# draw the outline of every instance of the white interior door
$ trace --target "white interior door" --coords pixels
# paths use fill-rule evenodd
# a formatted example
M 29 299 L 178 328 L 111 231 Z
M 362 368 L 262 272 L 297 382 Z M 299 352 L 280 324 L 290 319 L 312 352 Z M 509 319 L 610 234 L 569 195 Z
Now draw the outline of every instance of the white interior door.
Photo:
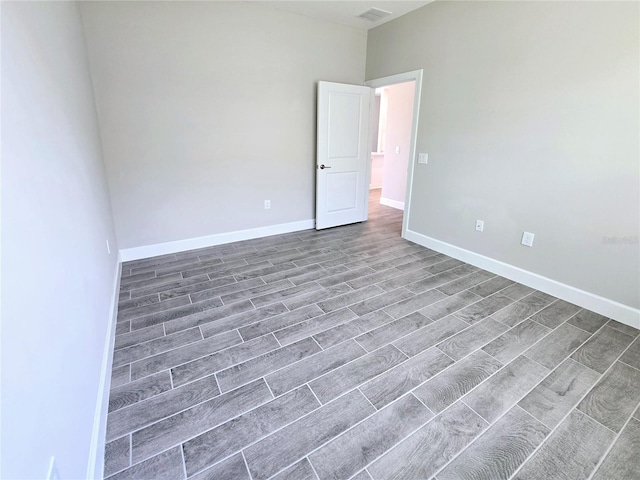
M 368 180 L 370 160 L 370 107 L 372 99 L 373 89 L 368 87 L 327 82 L 319 82 L 318 93 L 317 155 L 316 180 L 316 230 L 363 221 L 367 220 L 368 208 Z

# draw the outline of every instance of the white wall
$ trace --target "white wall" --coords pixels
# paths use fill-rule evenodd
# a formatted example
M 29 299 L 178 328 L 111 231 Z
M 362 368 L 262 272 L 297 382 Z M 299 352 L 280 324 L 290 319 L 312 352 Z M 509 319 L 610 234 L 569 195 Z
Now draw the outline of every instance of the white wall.
M 436 2 L 368 32 L 367 79 L 423 68 L 424 72 L 417 145 L 417 152 L 429 152 L 429 164 L 415 166 L 409 229 L 420 234 L 480 254 L 637 309 L 640 305 L 640 252 L 637 241 L 640 229 L 639 68 L 639 2 Z M 519 245 L 523 230 L 536 233 L 533 249 Z M 631 243 L 608 244 L 605 237 L 628 237 Z M 474 232 L 475 219 L 485 220 L 484 234 Z
M 382 187 L 384 168 L 384 154 L 372 153 L 371 158 L 371 168 L 370 189 L 381 189 Z
M 415 90 L 415 81 L 395 85 L 385 88 L 385 95 L 387 99 L 386 130 L 386 147 L 384 156 L 383 177 L 381 196 L 381 202 L 397 206 L 404 205 L 406 192 L 407 172 L 410 152 Z M 400 148 L 396 154 L 396 147 Z
M 316 85 L 321 80 L 363 84 L 364 78 L 366 32 L 246 2 L 84 2 L 81 6 L 100 121 L 119 245 L 123 249 L 311 219 L 315 218 L 315 121 Z M 271 210 L 264 211 L 263 200 L 271 200 Z
M 98 399 L 106 337 L 108 337 L 117 263 L 117 251 L 92 91 L 78 8 L 74 2 L 2 2 L 2 132 L 1 365 L 2 439 L 0 477 L 6 479 L 43 479 L 47 473 L 50 456 L 55 455 L 61 479 L 78 479 L 86 477 Z M 112 254 L 107 254 L 106 239 L 111 243 Z

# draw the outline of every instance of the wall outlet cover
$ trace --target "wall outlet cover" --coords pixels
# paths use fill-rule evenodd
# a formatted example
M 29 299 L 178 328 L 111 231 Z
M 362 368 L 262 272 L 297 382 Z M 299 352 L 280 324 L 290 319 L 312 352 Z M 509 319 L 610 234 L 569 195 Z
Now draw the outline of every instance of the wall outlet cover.
M 530 247 L 532 247 L 535 235 L 533 233 L 527 232 L 523 232 L 521 243 L 523 245 Z
M 483 232 L 484 224 L 485 223 L 481 220 L 476 220 L 475 230 L 481 232 Z
M 428 154 L 426 153 L 419 153 L 418 158 L 418 163 L 421 164 L 427 164 L 428 162 Z

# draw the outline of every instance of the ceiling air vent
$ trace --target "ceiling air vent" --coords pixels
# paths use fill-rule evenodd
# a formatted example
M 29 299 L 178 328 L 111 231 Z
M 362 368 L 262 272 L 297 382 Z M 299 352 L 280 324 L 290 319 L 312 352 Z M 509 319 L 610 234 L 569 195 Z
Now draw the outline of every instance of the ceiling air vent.
M 358 14 L 358 18 L 362 18 L 370 21 L 375 22 L 391 14 L 393 12 L 390 12 L 375 8 L 371 8 L 371 9 L 359 15 Z

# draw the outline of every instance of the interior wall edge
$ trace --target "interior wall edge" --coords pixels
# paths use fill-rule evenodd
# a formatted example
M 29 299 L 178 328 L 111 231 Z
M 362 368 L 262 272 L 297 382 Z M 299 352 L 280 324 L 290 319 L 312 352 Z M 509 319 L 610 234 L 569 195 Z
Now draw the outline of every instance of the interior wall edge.
M 169 254 L 246 240 L 293 232 L 315 228 L 315 219 L 308 219 L 299 221 L 241 230 L 222 233 L 199 237 L 191 238 L 175 241 L 122 249 L 120 251 L 121 262 L 136 260 L 161 255 Z
M 380 197 L 380 204 L 394 208 L 401 210 L 405 210 L 405 202 L 399 201 L 384 197 Z
M 119 254 L 115 268 L 112 298 L 104 346 L 100 381 L 97 395 L 94 422 L 88 461 L 86 479 L 90 480 L 103 478 L 107 419 L 110 390 L 110 385 L 115 337 L 116 320 L 118 308 L 118 295 L 120 284 L 122 262 Z
M 411 230 L 407 229 L 404 238 L 418 244 L 496 274 L 556 297 L 615 320 L 635 328 L 640 328 L 640 309 L 635 308 L 572 286 L 501 261 L 445 242 Z

